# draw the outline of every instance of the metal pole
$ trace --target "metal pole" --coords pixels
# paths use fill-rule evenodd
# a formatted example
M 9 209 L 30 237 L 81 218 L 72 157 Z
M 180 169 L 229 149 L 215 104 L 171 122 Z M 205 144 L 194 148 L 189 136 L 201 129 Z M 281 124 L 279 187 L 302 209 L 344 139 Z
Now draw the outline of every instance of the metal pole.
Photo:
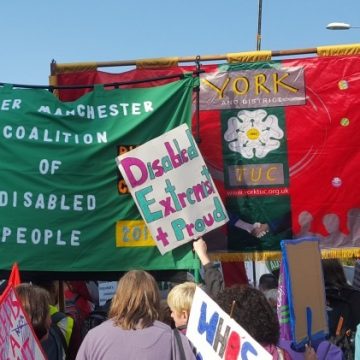
M 55 75 L 60 73 L 69 72 L 77 72 L 84 71 L 88 69 L 88 63 L 58 63 L 57 64 L 55 60 L 52 64 L 51 75 Z M 273 57 L 294 55 L 315 54 L 317 53 L 317 47 L 313 48 L 294 49 L 286 50 L 271 50 L 271 56 Z M 136 65 L 137 60 L 125 60 L 121 61 L 108 61 L 94 62 L 96 68 L 107 67 L 130 66 Z M 227 60 L 227 54 L 220 54 L 218 55 L 202 55 L 199 60 L 202 62 Z M 196 56 L 178 57 L 178 63 L 184 63 L 195 62 L 200 57 Z M 149 59 L 142 59 L 139 61 L 144 61 Z
M 258 0 L 258 25 L 256 41 L 256 50 L 259 51 L 261 50 L 261 35 L 262 15 L 262 0 Z M 252 262 L 253 282 L 253 286 L 256 287 L 257 287 L 257 280 L 256 267 L 256 263 L 254 259 Z
M 261 34 L 262 16 L 262 0 L 259 0 L 258 3 L 258 27 L 256 40 L 257 40 L 256 50 L 258 51 L 261 50 Z

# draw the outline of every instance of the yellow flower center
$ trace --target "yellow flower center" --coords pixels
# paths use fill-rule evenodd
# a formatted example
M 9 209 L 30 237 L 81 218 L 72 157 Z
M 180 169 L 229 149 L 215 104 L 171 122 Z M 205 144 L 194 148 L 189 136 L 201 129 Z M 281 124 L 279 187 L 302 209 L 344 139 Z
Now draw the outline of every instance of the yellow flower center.
M 249 129 L 246 133 L 247 137 L 251 140 L 257 140 L 259 138 L 260 134 L 259 130 L 255 128 L 253 128 Z

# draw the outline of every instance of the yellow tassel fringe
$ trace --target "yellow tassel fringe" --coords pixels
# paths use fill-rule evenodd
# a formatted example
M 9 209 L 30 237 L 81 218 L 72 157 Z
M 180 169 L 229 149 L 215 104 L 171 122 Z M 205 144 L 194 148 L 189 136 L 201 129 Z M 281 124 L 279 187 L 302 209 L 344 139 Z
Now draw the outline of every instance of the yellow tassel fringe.
M 256 261 L 277 260 L 281 260 L 283 254 L 279 251 L 268 251 L 264 252 L 218 252 L 209 254 L 211 260 L 214 261 L 230 262 L 247 261 Z M 360 257 L 360 248 L 344 248 L 340 249 L 331 249 L 321 250 L 321 255 L 323 259 L 332 258 L 344 259 L 355 258 Z

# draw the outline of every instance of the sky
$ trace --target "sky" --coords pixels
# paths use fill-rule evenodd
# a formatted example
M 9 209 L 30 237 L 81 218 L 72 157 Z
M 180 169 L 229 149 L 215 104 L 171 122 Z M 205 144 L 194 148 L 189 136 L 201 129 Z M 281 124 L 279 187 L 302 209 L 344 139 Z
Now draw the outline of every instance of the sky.
M 258 26 L 258 0 L 184 0 L 180 1 L 166 0 L 145 1 L 95 0 L 12 0 L 2 2 L 0 8 L 0 82 L 5 83 L 33 85 L 48 85 L 51 60 L 59 63 L 117 61 L 164 57 L 204 56 L 256 50 L 256 38 Z M 345 22 L 355 26 L 360 26 L 360 0 L 308 0 L 296 1 L 274 0 L 262 0 L 262 35 L 261 50 L 289 50 L 331 45 L 360 43 L 360 28 L 338 31 L 327 30 L 326 25 L 331 22 Z M 125 68 L 100 68 L 109 72 L 122 72 Z

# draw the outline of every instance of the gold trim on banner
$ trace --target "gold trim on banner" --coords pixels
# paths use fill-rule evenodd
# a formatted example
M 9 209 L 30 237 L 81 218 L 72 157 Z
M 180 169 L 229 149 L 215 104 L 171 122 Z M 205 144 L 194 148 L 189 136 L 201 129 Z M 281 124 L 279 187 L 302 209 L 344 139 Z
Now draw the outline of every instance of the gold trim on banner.
M 53 86 L 57 86 L 57 76 L 55 75 L 50 75 L 49 78 L 49 85 Z
M 327 46 L 322 46 L 315 48 L 292 49 L 286 50 L 265 50 L 249 52 L 241 52 L 224 54 L 208 55 L 203 55 L 180 57 L 169 57 L 150 59 L 124 60 L 120 61 L 104 61 L 80 63 L 73 63 L 57 64 L 54 59 L 51 65 L 52 75 L 55 75 L 64 72 L 71 72 L 92 70 L 107 67 L 130 66 L 136 65 L 140 68 L 148 67 L 175 66 L 181 63 L 193 63 L 199 61 L 202 63 L 210 61 L 221 61 L 225 60 L 229 62 L 251 62 L 271 60 L 272 57 L 303 55 L 307 54 L 328 55 L 339 55 L 343 54 L 342 51 L 346 51 L 346 55 L 360 54 L 359 48 L 360 44 L 355 44 Z M 333 53 L 326 53 L 331 49 Z
M 272 55 L 272 51 L 264 50 L 262 51 L 243 52 L 237 53 L 229 53 L 226 55 L 228 63 L 241 62 L 250 62 L 267 61 L 271 60 Z
M 219 252 L 209 253 L 209 256 L 212 261 L 232 262 L 245 261 L 258 261 L 277 260 L 281 260 L 283 254 L 279 251 L 268 251 L 264 252 Z M 332 258 L 344 259 L 355 258 L 360 257 L 360 248 L 347 248 L 337 249 L 326 249 L 321 250 L 321 257 L 325 259 Z
M 61 64 L 55 63 L 54 62 L 52 70 L 55 72 L 51 75 L 54 75 L 62 73 L 73 72 L 77 72 L 90 71 L 97 70 L 98 66 L 96 62 L 84 62 L 82 63 L 65 63 Z
M 232 262 L 245 261 L 255 261 L 276 260 L 280 260 L 283 254 L 279 251 L 268 251 L 266 252 L 219 252 L 209 253 L 209 256 L 212 261 Z
M 57 76 L 55 75 L 50 75 L 49 78 L 49 85 L 52 86 L 56 87 L 58 84 L 57 80 Z M 54 89 L 53 92 L 54 95 L 58 97 L 59 95 L 59 93 L 57 89 Z
M 356 44 L 355 44 L 328 46 L 323 46 L 317 47 L 317 55 L 320 56 L 326 56 L 347 55 L 359 55 L 360 53 L 360 43 Z
M 344 259 L 349 258 L 360 257 L 360 248 L 356 247 L 352 248 L 349 248 L 331 249 L 322 250 L 321 252 L 322 258 L 326 259 L 329 258 L 335 258 Z
M 178 66 L 179 58 L 177 57 L 167 57 L 165 58 L 155 58 L 151 59 L 137 60 L 136 63 L 136 68 L 140 69 L 147 68 L 158 68 L 165 67 Z

